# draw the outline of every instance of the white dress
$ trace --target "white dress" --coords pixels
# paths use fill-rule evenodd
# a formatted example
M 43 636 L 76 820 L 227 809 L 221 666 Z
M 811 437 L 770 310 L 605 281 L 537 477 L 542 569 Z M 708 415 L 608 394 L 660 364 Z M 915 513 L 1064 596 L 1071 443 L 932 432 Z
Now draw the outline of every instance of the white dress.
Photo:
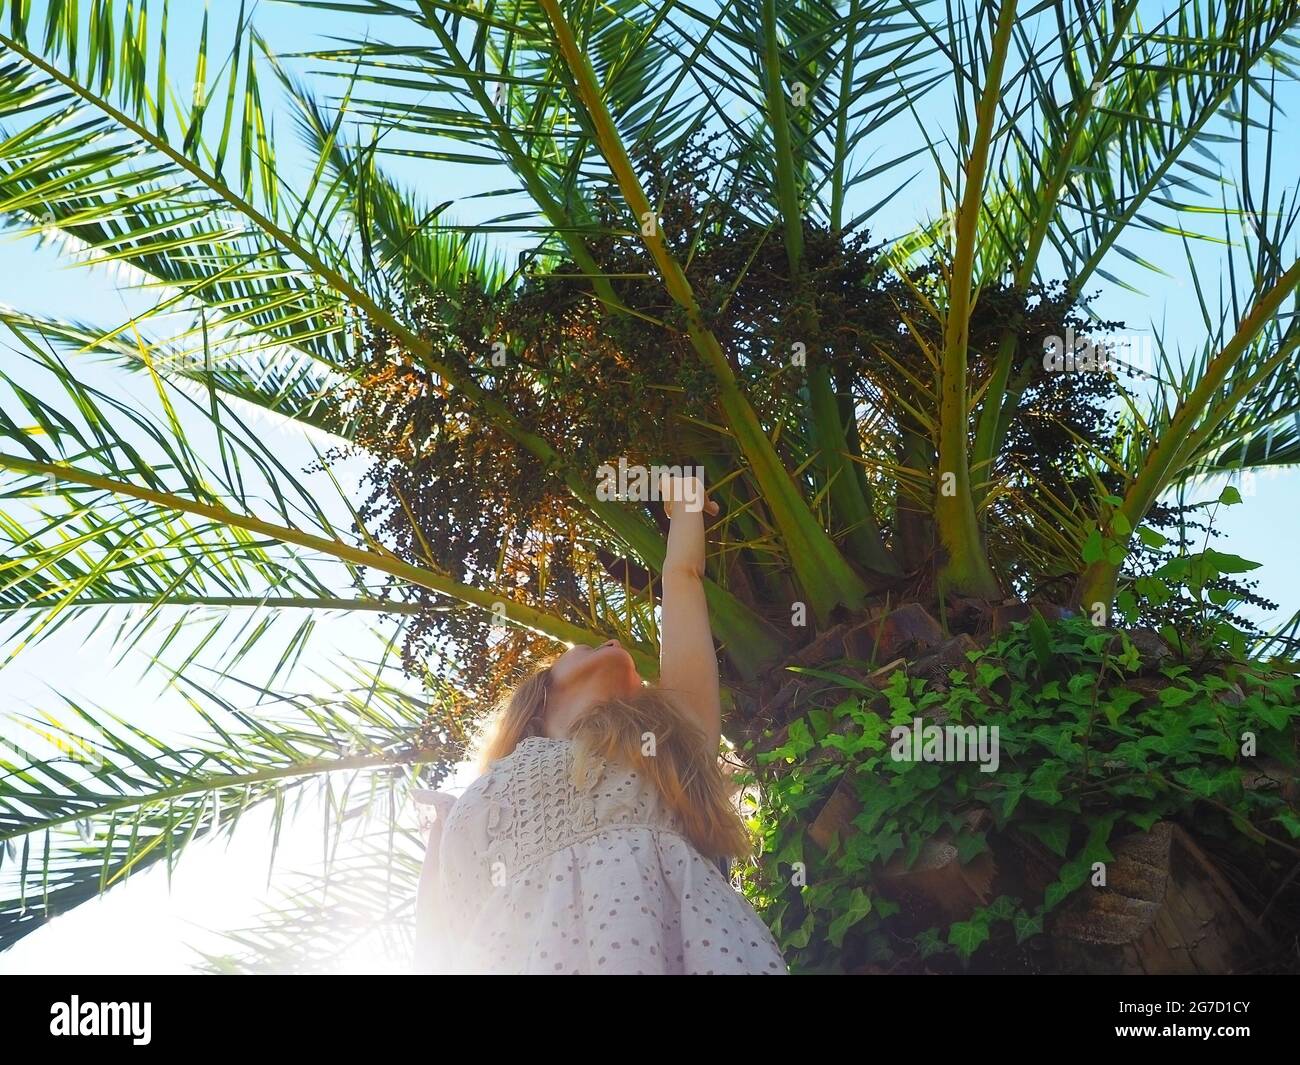
M 605 762 L 590 789 L 581 792 L 572 784 L 573 742 L 565 738 L 527 737 L 466 789 L 452 808 L 442 831 L 434 905 L 435 971 L 446 973 L 652 974 L 787 974 L 777 943 L 749 904 L 681 832 L 679 817 L 664 804 L 652 783 L 629 768 Z

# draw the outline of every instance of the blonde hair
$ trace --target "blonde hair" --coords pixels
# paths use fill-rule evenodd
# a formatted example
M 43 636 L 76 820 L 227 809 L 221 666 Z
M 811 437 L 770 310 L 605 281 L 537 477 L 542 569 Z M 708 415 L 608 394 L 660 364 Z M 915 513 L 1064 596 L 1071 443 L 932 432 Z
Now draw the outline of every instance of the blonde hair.
M 580 790 L 591 786 L 603 759 L 634 769 L 651 781 L 668 807 L 679 816 L 685 836 L 706 857 L 744 858 L 752 854 L 753 840 L 728 795 L 727 782 L 703 732 L 663 688 L 646 687 L 632 697 L 607 700 L 586 710 L 575 722 L 569 734 L 575 745 L 573 782 Z M 480 772 L 511 753 L 525 736 L 541 735 L 550 684 L 549 663 L 524 679 L 496 708 L 481 731 L 474 749 Z M 646 735 L 653 737 L 653 755 L 644 754 Z

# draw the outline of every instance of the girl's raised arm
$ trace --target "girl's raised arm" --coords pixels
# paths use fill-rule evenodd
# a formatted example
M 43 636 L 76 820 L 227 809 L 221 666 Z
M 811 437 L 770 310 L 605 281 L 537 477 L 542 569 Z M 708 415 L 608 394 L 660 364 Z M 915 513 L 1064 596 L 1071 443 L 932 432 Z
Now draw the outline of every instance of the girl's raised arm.
M 704 514 L 717 512 L 717 504 L 707 499 L 702 483 L 695 477 L 666 477 L 661 485 L 662 498 L 671 523 L 662 578 L 662 604 L 660 686 L 678 697 L 680 704 L 700 726 L 712 751 L 717 751 L 721 735 L 721 714 L 718 667 L 703 587 L 705 550 Z

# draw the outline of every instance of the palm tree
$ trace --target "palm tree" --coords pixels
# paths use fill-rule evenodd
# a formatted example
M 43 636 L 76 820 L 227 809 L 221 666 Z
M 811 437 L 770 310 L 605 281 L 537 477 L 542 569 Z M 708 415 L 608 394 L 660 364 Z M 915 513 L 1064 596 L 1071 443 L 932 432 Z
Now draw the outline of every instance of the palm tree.
M 347 780 L 340 825 L 362 804 L 403 801 L 420 768 L 441 780 L 466 736 L 466 694 L 485 688 L 470 647 L 486 631 L 494 660 L 514 666 L 554 644 L 623 638 L 651 676 L 655 660 L 654 576 L 664 550 L 651 510 L 604 497 L 589 463 L 613 460 L 585 407 L 553 426 L 540 413 L 608 364 L 652 391 L 665 436 L 628 449 L 702 460 L 728 507 L 706 581 L 716 636 L 727 659 L 732 737 L 748 733 L 776 669 L 825 664 L 816 641 L 910 599 L 930 606 L 1025 599 L 1050 584 L 1060 605 L 1109 620 L 1132 580 L 1136 538 L 1169 498 L 1208 473 L 1293 465 L 1300 456 L 1293 195 L 1272 173 L 1280 96 L 1290 82 L 1300 4 L 1288 1 L 936 5 L 908 0 L 776 0 L 739 4 L 295 0 L 314 19 L 364 15 L 315 51 L 276 56 L 240 5 L 222 63 L 209 62 L 207 15 L 196 56 L 168 54 L 166 1 L 0 2 L 0 213 L 22 232 L 54 236 L 69 259 L 119 273 L 146 296 L 128 323 L 60 321 L 9 308 L 2 315 L 23 356 L 0 413 L 6 505 L 0 591 L 13 653 L 80 617 L 121 618 L 127 645 L 208 607 L 212 632 L 247 623 L 232 668 L 280 618 L 303 618 L 273 676 L 250 690 L 288 709 L 282 720 L 242 708 L 198 678 L 197 652 L 172 672 L 213 732 L 212 742 L 179 749 L 106 712 L 76 704 L 66 744 L 99 732 L 94 773 L 71 772 L 65 756 L 4 762 L 0 830 L 9 866 L 0 947 L 124 877 L 260 803 L 276 807 L 311 780 Z M 1147 247 L 1184 248 L 1204 319 L 1203 344 L 1192 356 L 1161 348 L 1153 381 L 1113 386 L 1119 409 L 1111 432 L 1089 434 L 1043 410 L 1043 328 L 1160 276 Z M 384 508 L 321 499 L 266 439 L 254 407 L 314 446 L 366 452 L 390 474 Z M 325 698 L 277 686 L 323 615 L 380 618 L 385 645 Z M 449 525 L 408 493 L 424 476 L 449 493 L 477 436 L 495 459 L 480 468 L 520 479 L 481 487 L 503 509 L 476 523 L 466 502 Z M 443 167 L 481 164 L 493 185 L 458 209 L 502 212 L 468 225 L 390 175 L 394 158 L 432 187 Z M 829 270 L 860 267 L 851 292 L 891 320 L 884 333 L 845 340 L 825 299 Z M 92 353 L 155 390 L 156 415 L 92 386 L 80 368 Z M 301 183 L 284 173 L 269 98 L 291 107 L 307 156 Z M 899 223 L 896 209 L 924 165 L 933 166 L 931 210 Z M 1022 441 L 1052 430 L 1069 469 L 1027 461 Z M 411 387 L 437 416 L 413 443 L 398 398 Z M 711 189 L 682 191 L 703 142 L 719 180 Z M 1199 283 L 1208 246 L 1228 257 L 1218 296 Z M 778 296 L 737 325 L 761 274 Z M 493 251 L 501 233 L 529 243 L 516 265 Z M 568 337 L 553 350 L 522 330 L 531 320 Z M 658 351 L 676 368 L 669 377 L 636 367 Z M 512 308 L 520 317 L 490 320 L 483 307 Z M 372 907 L 391 921 L 392 895 Z

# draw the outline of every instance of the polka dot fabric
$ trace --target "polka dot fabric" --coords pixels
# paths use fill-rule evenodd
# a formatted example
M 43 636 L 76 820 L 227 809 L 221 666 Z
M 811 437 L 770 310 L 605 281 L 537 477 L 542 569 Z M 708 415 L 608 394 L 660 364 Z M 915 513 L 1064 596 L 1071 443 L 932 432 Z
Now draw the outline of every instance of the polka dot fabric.
M 573 784 L 573 748 L 570 740 L 531 736 L 466 789 L 449 814 L 442 833 L 435 907 L 438 972 L 453 973 L 633 974 L 787 974 L 777 943 L 750 905 L 682 834 L 679 819 L 662 801 L 652 784 L 630 769 L 608 763 L 587 788 Z

